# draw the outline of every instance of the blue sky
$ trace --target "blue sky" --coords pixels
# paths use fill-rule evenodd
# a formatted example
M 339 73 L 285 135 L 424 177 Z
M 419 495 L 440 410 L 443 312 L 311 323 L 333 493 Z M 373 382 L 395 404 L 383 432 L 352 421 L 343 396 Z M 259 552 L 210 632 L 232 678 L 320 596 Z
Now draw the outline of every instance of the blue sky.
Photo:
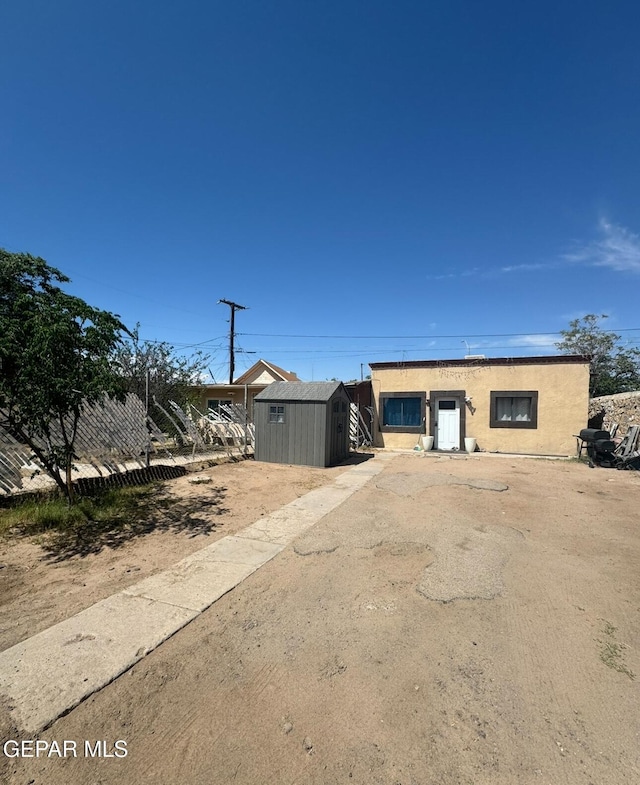
M 73 278 L 69 289 L 94 305 L 116 312 L 147 339 L 168 341 L 187 354 L 197 344 L 212 352 L 210 367 L 217 381 L 226 379 L 229 308 L 216 302 L 223 297 L 248 307 L 236 315 L 238 374 L 262 356 L 308 379 L 356 378 L 367 361 L 461 357 L 467 352 L 509 356 L 552 352 L 553 334 L 584 313 L 608 313 L 608 324 L 634 346 L 640 342 L 640 196 L 639 5 L 633 2 L 428 0 L 391 2 L 338 0 L 137 1 L 22 0 L 1 9 L 0 88 L 4 113 L 0 131 L 0 247 L 37 254 Z

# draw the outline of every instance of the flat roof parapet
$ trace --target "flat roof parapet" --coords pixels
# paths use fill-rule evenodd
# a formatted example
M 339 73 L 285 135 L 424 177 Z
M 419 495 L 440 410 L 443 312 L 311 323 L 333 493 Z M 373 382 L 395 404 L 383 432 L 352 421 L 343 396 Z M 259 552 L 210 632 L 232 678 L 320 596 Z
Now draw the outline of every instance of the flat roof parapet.
M 567 364 L 590 363 L 590 358 L 583 355 L 551 355 L 547 356 L 515 357 L 450 359 L 446 360 L 416 360 L 368 363 L 371 370 L 378 370 L 400 368 L 416 368 L 459 367 L 470 367 L 500 365 L 528 365 L 551 364 Z

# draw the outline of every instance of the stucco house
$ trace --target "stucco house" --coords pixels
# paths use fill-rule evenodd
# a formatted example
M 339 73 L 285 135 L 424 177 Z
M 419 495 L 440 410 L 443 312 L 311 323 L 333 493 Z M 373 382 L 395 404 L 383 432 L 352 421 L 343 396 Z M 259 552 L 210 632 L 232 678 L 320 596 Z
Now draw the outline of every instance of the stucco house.
M 235 380 L 233 384 L 211 384 L 198 387 L 198 402 L 196 406 L 202 413 L 206 413 L 208 409 L 217 409 L 220 405 L 231 404 L 247 405 L 250 419 L 253 415 L 253 403 L 255 396 L 273 382 L 299 382 L 297 375 L 263 359 L 259 359 L 255 364 Z
M 370 363 L 375 414 L 374 429 L 374 445 L 395 449 L 413 449 L 422 435 L 433 436 L 433 449 L 449 451 L 465 450 L 465 438 L 475 438 L 479 449 L 484 451 L 541 455 L 570 455 L 575 453 L 575 435 L 587 424 L 589 400 L 589 359 L 575 355 L 506 358 L 475 357 L 463 359 Z

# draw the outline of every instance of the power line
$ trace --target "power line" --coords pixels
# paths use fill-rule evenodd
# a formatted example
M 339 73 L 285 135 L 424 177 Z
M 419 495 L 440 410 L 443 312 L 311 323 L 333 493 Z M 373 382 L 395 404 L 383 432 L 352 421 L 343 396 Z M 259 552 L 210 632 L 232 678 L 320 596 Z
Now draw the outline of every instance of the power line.
M 383 340 L 425 340 L 456 339 L 460 336 L 440 335 L 410 336 L 348 336 L 296 335 L 241 333 L 235 333 L 235 337 L 242 336 L 317 339 Z M 168 343 L 175 348 L 182 349 L 204 347 L 214 350 L 221 350 L 226 336 L 218 336 L 194 343 L 184 343 L 140 337 L 140 339 L 148 343 L 159 344 Z M 348 353 L 353 356 L 354 346 L 347 349 L 332 348 L 328 349 L 309 348 L 301 349 L 292 349 L 281 347 L 262 348 L 255 353 L 266 353 L 273 352 L 291 354 L 334 354 L 338 356 L 343 353 Z M 527 337 L 560 336 L 557 332 L 538 332 L 534 333 L 488 334 L 467 334 L 471 339 L 508 337 Z M 542 348 L 551 344 L 541 344 L 539 348 L 534 344 L 528 343 L 518 344 L 514 344 L 494 346 L 476 346 L 471 348 L 484 349 L 529 349 Z M 378 349 L 374 347 L 362 348 L 361 353 L 372 353 L 380 351 L 392 352 L 396 349 Z M 424 346 L 416 349 L 405 348 L 404 351 L 415 351 L 424 352 L 436 347 Z M 438 351 L 459 351 L 459 346 L 451 347 L 438 347 Z M 620 328 L 618 332 L 640 332 L 640 328 Z M 630 336 L 626 340 L 640 341 L 640 336 Z M 251 353 L 237 346 L 236 352 Z
M 270 353 L 306 355 L 322 355 L 339 357 L 344 356 L 354 356 L 353 351 L 362 354 L 375 354 L 397 352 L 403 352 L 417 353 L 449 351 L 454 352 L 461 352 L 460 347 L 441 347 L 429 346 L 431 347 L 409 348 L 365 348 L 359 349 L 354 347 L 347 349 L 317 349 L 299 350 L 277 349 L 273 348 L 269 349 L 261 349 L 259 353 L 265 355 Z M 513 344 L 505 346 L 473 346 L 471 350 L 480 349 L 492 350 L 495 349 L 503 350 L 512 349 L 535 349 L 552 348 L 548 344 L 537 346 L 529 344 Z
M 214 341 L 222 341 L 226 336 L 219 336 L 217 337 L 208 339 L 204 341 L 195 343 L 188 343 L 188 344 L 164 340 L 160 340 L 140 337 L 140 340 L 144 341 L 147 343 L 160 344 L 167 343 L 176 348 L 190 348 L 207 345 Z M 222 348 L 221 345 L 214 345 L 207 348 L 218 349 Z
M 193 310 L 180 307 L 159 299 L 151 298 L 133 291 L 114 286 L 110 283 L 104 282 L 88 276 L 83 273 L 67 268 L 66 272 L 71 274 L 69 276 L 70 280 L 68 285 L 74 283 L 76 278 L 81 278 L 92 283 L 99 285 L 101 289 L 107 288 L 119 293 L 156 305 L 160 305 L 164 309 L 169 309 L 194 316 Z M 204 314 L 195 314 L 202 317 Z M 72 274 L 75 278 L 70 278 Z
M 551 332 L 483 334 L 476 334 L 466 333 L 462 335 L 454 335 L 450 334 L 442 335 L 429 334 L 425 335 L 319 335 L 295 334 L 238 333 L 238 335 L 254 337 L 271 337 L 305 339 L 329 339 L 368 340 L 382 340 L 393 339 L 397 340 L 440 339 L 489 338 L 516 337 L 543 336 L 556 336 L 561 335 L 562 331 Z M 628 332 L 640 330 L 640 326 L 635 328 L 620 328 L 609 332 Z

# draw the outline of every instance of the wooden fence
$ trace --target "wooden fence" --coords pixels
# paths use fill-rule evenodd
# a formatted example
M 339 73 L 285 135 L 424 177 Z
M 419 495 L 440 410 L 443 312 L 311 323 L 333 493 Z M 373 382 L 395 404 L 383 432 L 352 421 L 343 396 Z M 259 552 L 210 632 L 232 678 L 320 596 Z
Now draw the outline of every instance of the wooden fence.
M 123 402 L 107 399 L 98 404 L 84 406 L 78 425 L 75 443 L 74 480 L 121 474 L 154 465 L 182 465 L 209 457 L 215 459 L 222 453 L 230 457 L 250 452 L 252 443 L 251 424 L 234 422 L 212 422 L 198 412 L 196 417 L 173 402 L 169 413 L 157 405 L 174 425 L 176 430 L 174 434 L 163 433 L 146 413 L 143 403 L 136 395 L 129 394 Z M 0 496 L 49 488 L 54 484 L 28 446 L 21 444 L 0 427 Z M 58 429 L 52 425 L 54 443 L 62 443 Z

